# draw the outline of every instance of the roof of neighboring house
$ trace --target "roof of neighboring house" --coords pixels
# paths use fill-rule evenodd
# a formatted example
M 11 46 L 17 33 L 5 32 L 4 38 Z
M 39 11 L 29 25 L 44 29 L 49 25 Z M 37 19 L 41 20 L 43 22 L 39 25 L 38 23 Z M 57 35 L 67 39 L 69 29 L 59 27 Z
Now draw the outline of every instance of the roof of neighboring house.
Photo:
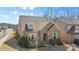
M 79 25 L 79 20 L 65 20 L 65 19 L 58 19 L 58 20 L 54 20 L 55 24 L 57 24 L 61 29 L 67 32 L 68 31 L 69 32 L 70 31 L 70 32 L 73 32 L 73 30 L 75 31 L 76 30 L 75 27 L 73 29 L 68 30 L 68 25 L 73 25 L 74 26 L 74 25 Z M 75 29 L 75 30 L 74 29 Z
M 66 31 L 67 24 L 63 21 L 61 20 L 53 20 L 53 21 L 61 30 Z
M 66 23 L 67 24 L 79 24 L 79 20 L 60 20 Z

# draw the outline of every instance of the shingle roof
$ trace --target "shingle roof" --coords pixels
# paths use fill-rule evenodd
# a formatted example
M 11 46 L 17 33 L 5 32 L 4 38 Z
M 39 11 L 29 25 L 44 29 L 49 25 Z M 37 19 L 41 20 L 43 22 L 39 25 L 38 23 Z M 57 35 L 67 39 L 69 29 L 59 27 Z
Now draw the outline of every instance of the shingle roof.
M 41 30 L 43 28 L 50 22 L 47 18 L 34 16 L 19 16 L 19 22 L 23 23 L 25 26 L 25 23 L 31 22 L 35 25 L 34 30 L 36 31 L 37 30 Z M 63 19 L 57 19 L 59 20 L 55 20 L 51 21 L 53 22 L 61 28 L 62 30 L 67 31 L 68 29 L 67 28 L 68 24 L 79 24 L 79 20 L 69 20 L 65 19 L 67 20 Z
M 25 23 L 23 24 L 30 22 L 31 22 L 35 25 L 34 28 L 35 31 L 38 30 L 42 29 L 49 21 L 49 20 L 43 17 L 30 16 L 20 16 L 19 18 L 19 22 L 23 23 L 21 22 Z
M 68 31 L 68 25 L 79 25 L 79 20 L 69 20 L 61 19 L 57 19 L 59 20 L 54 20 L 55 24 L 56 24 L 63 30 Z
M 79 20 L 60 20 L 66 23 L 67 24 L 79 24 Z

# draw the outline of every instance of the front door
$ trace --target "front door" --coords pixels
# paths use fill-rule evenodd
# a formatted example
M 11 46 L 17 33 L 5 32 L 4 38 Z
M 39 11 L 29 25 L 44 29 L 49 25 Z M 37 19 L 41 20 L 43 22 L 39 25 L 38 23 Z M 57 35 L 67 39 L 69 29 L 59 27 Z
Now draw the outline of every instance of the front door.
M 44 33 L 43 36 L 43 40 L 46 41 L 48 37 L 47 38 L 47 33 Z

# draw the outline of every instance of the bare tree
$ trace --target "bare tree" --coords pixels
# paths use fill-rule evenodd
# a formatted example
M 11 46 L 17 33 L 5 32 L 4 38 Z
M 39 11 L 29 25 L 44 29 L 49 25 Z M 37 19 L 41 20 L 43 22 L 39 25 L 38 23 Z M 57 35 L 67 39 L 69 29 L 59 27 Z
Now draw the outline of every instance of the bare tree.
M 57 14 L 56 9 L 54 13 L 53 10 L 54 12 L 54 8 L 50 7 L 48 8 L 47 9 L 45 13 L 44 12 L 44 17 L 50 19 L 56 19 L 57 18 Z
M 68 19 L 72 18 L 69 16 L 71 16 L 70 9 L 66 7 L 65 10 L 65 17 Z
M 77 18 L 78 20 L 79 18 L 79 7 L 75 7 L 75 15 Z
M 79 11 L 78 7 L 67 7 L 66 9 L 65 7 L 66 17 L 69 19 L 73 19 L 74 20 L 78 18 L 79 17 L 79 13 L 78 9 Z
M 58 18 L 58 14 L 60 18 L 61 17 L 68 19 L 75 20 L 75 19 L 79 19 L 79 10 L 78 12 L 79 8 L 77 7 L 65 7 L 64 14 L 65 15 L 61 15 L 57 12 L 60 12 L 56 9 L 54 8 L 56 7 L 52 8 L 54 7 L 51 7 L 47 8 L 47 9 L 45 13 L 44 12 L 44 17 L 49 19 L 53 19 L 53 20 L 57 18 Z M 63 9 L 64 9 L 64 8 L 63 7 Z
M 47 11 L 45 11 L 44 16 L 46 18 L 48 18 L 49 12 Z

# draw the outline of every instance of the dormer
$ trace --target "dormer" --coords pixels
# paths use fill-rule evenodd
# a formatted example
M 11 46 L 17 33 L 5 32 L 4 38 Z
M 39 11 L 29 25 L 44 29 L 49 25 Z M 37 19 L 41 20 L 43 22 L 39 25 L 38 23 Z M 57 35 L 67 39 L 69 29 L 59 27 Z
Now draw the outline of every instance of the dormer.
M 30 22 L 29 22 L 25 24 L 25 31 L 33 31 L 34 28 L 34 24 Z
M 28 28 L 31 29 L 35 28 L 34 27 L 34 24 L 29 22 L 28 24 Z
M 79 25 L 74 25 L 76 24 L 72 25 L 68 25 L 68 32 L 71 33 L 79 33 Z

